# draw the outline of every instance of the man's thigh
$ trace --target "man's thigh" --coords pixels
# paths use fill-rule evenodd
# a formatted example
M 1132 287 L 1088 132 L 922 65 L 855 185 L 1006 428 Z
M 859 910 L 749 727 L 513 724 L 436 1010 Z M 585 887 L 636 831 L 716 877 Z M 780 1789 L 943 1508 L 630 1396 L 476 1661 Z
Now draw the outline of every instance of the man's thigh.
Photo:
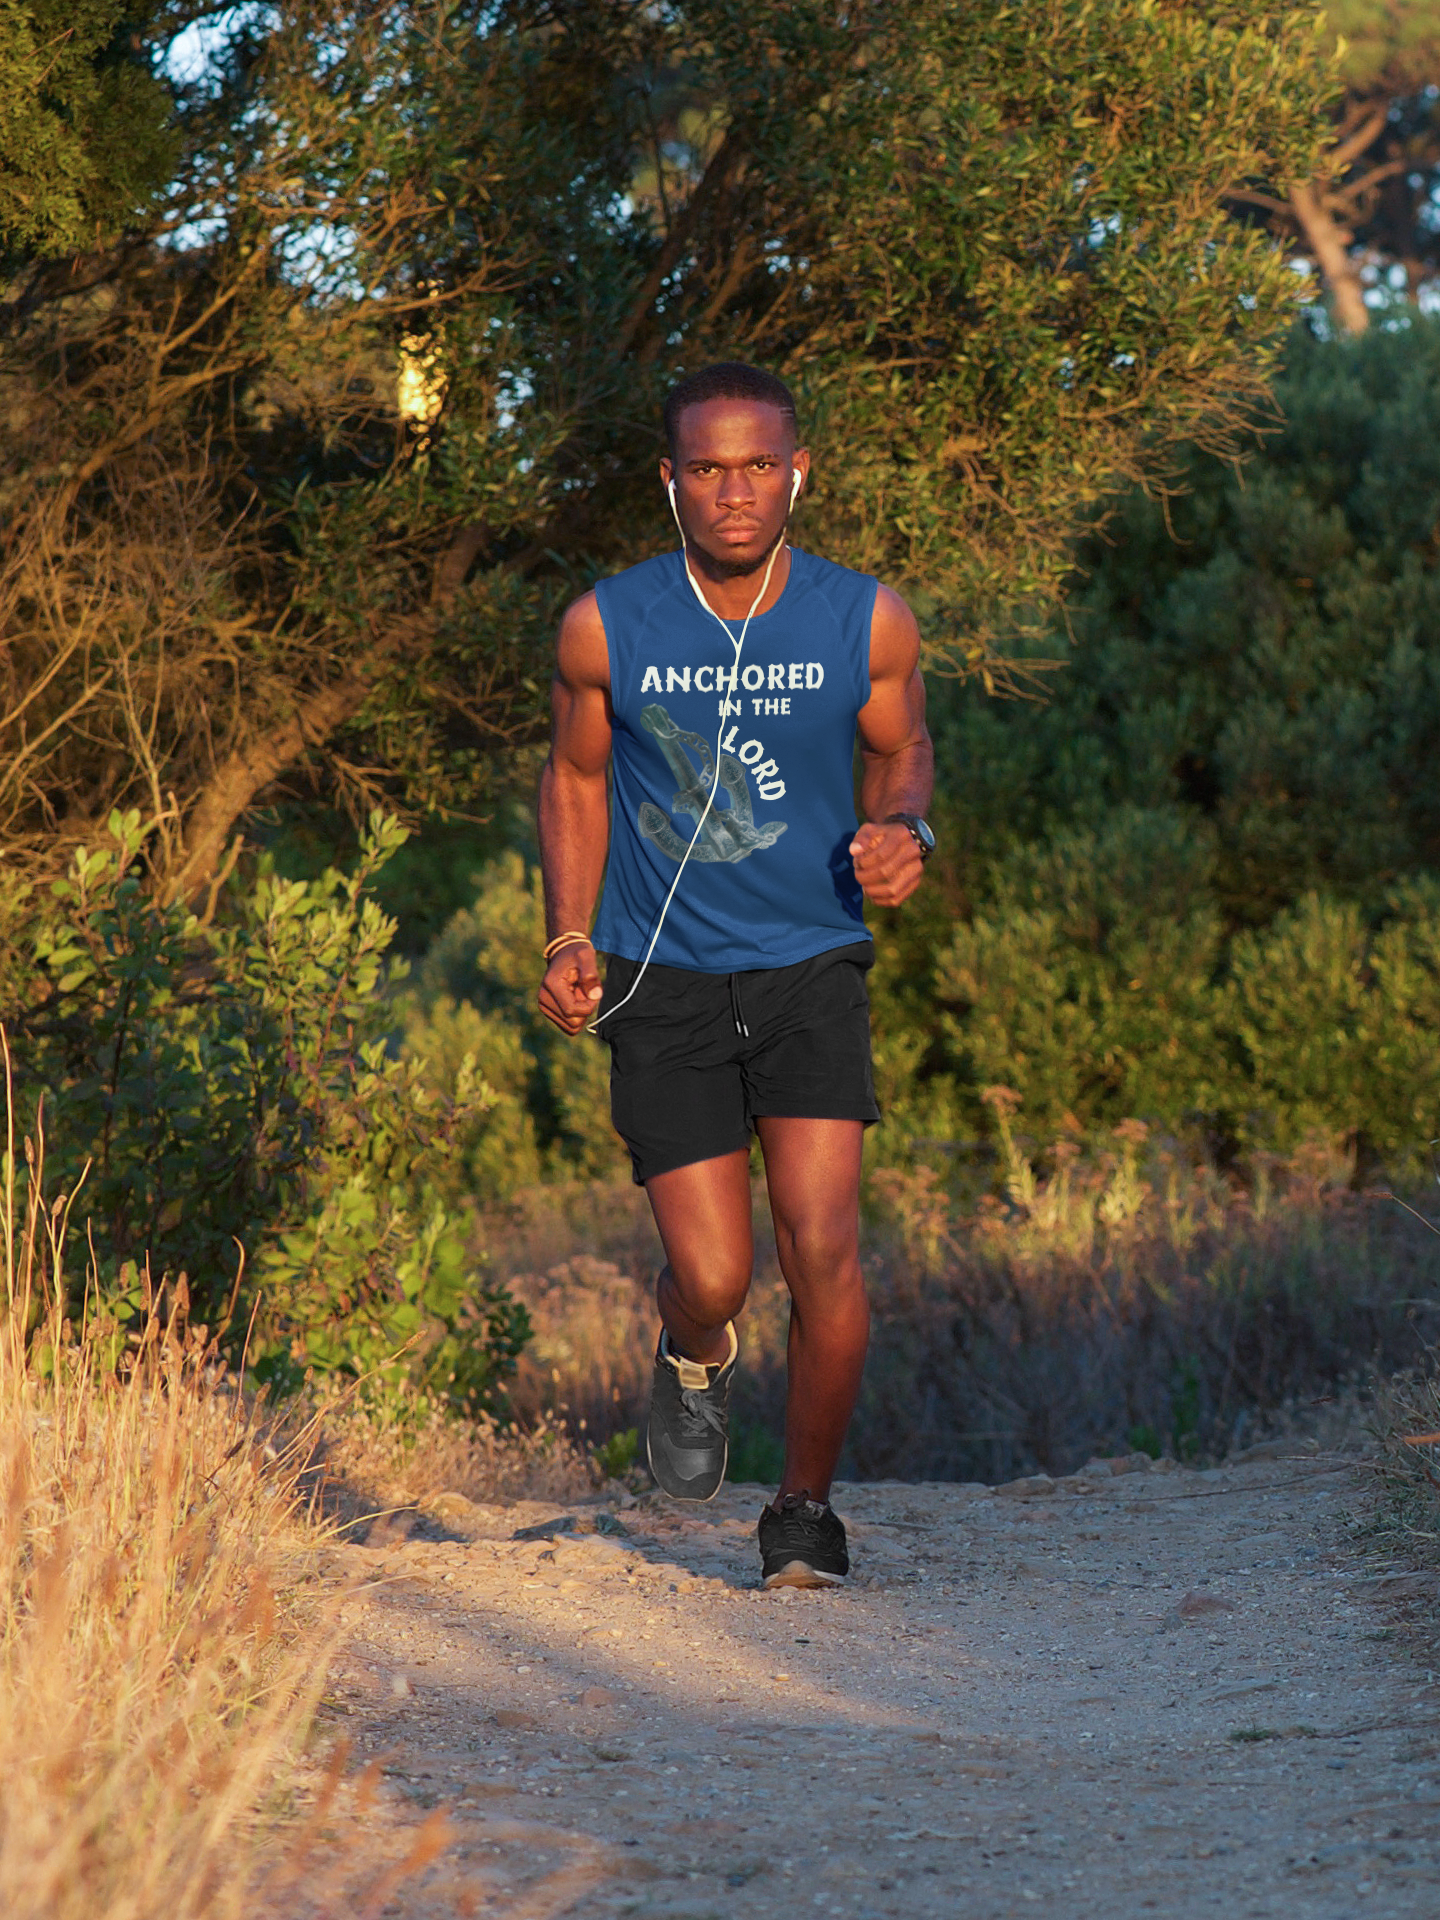
M 649 1178 L 646 1190 L 670 1267 L 683 1288 L 689 1279 L 702 1279 L 708 1284 L 727 1283 L 742 1290 L 748 1283 L 753 1262 L 753 1239 L 748 1148 L 685 1165 Z
M 761 1117 L 756 1123 L 763 1151 L 770 1204 L 782 1253 L 791 1246 L 803 1257 L 819 1259 L 825 1265 L 850 1257 L 858 1247 L 858 1219 L 864 1125 L 861 1120 Z

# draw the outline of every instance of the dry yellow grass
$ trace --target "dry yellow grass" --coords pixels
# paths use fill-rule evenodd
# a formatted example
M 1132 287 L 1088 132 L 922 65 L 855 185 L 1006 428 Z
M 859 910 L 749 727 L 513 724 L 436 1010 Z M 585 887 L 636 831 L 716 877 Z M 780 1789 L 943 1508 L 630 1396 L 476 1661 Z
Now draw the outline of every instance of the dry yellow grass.
M 292 1572 L 306 1533 L 298 1486 L 302 1448 L 269 1446 L 253 1409 L 227 1384 L 201 1334 L 186 1333 L 178 1302 L 164 1319 L 157 1304 L 119 1366 L 103 1323 L 72 1331 L 63 1321 L 66 1206 L 41 1207 L 42 1153 L 26 1143 L 31 1175 L 19 1219 L 13 1131 L 8 1136 L 2 1196 L 4 1288 L 0 1322 L 0 1886 L 7 1920 L 150 1920 L 254 1914 L 276 1881 L 291 1878 L 303 1831 L 275 1841 L 290 1769 L 303 1743 L 327 1666 L 326 1622 L 298 1604 Z

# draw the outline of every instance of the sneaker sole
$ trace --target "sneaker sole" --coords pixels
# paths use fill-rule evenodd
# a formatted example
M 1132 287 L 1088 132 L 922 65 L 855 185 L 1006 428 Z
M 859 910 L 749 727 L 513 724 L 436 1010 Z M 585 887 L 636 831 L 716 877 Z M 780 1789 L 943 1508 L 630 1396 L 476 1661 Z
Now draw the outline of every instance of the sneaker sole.
M 807 1589 L 819 1589 L 843 1586 L 846 1576 L 821 1571 L 800 1560 L 791 1560 L 787 1565 L 764 1578 L 762 1587 L 767 1591 L 788 1587 Z

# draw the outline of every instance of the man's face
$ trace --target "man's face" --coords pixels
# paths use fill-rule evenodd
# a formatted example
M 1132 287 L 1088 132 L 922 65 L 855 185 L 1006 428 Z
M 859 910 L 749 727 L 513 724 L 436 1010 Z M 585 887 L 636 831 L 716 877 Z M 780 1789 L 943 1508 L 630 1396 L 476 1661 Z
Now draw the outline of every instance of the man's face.
M 795 473 L 808 474 L 809 452 L 795 446 L 792 422 L 777 407 L 759 402 L 719 399 L 688 406 L 679 418 L 675 459 L 660 461 L 662 484 L 674 480 L 680 519 L 689 545 L 699 550 L 719 572 L 739 575 L 761 567 L 785 526 Z

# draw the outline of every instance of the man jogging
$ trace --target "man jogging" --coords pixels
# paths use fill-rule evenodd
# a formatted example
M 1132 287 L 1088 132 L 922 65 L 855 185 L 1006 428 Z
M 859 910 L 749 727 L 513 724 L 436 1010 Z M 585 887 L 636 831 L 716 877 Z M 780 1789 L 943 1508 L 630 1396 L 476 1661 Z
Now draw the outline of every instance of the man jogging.
M 831 1482 L 860 1385 L 870 1319 L 857 1248 L 862 1131 L 876 1119 L 865 974 L 873 959 L 861 901 L 897 906 L 918 886 L 934 838 L 924 820 L 933 774 L 915 620 L 903 600 L 873 579 L 788 547 L 785 529 L 809 470 L 789 389 L 767 372 L 730 362 L 688 375 L 667 396 L 661 476 L 684 546 L 599 583 L 563 616 L 553 691 L 554 735 L 538 803 L 548 936 L 540 1008 L 567 1035 L 592 1026 L 612 1047 L 612 1115 L 650 1200 L 667 1259 L 658 1279 L 659 1335 L 648 1434 L 649 1463 L 660 1487 L 677 1498 L 710 1499 L 725 1477 L 729 1396 L 753 1262 L 748 1141 L 759 1134 L 782 1272 L 791 1294 L 784 1476 L 758 1523 L 765 1587 L 837 1585 L 850 1570 L 843 1526 L 828 1504 Z M 852 760 L 859 733 L 865 825 L 856 826 Z M 603 990 L 596 951 L 609 956 Z

